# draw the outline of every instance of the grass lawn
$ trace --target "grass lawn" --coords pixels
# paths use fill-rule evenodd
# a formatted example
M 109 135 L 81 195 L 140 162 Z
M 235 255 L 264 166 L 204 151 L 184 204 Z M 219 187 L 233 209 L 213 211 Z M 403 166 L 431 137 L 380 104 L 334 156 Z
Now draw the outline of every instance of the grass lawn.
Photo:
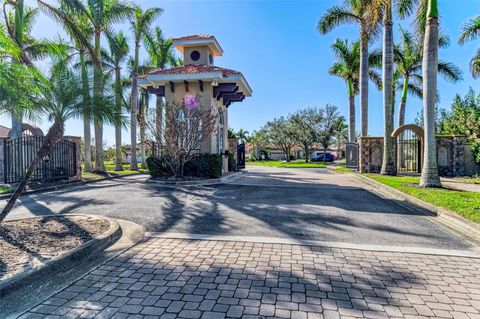
M 431 204 L 445 208 L 464 217 L 473 222 L 480 223 L 480 193 L 460 191 L 443 188 L 444 189 L 436 189 L 422 188 L 418 187 L 419 181 L 419 177 L 390 176 L 385 176 L 374 174 L 364 174 L 365 176 L 420 199 Z
M 346 164 L 344 163 L 339 163 L 339 164 L 335 166 L 331 166 L 331 170 L 332 170 L 337 173 L 351 173 L 354 171 L 346 168 Z
M 248 165 L 255 166 L 279 167 L 286 168 L 323 168 L 326 166 L 321 162 L 305 162 L 305 160 L 292 160 L 291 162 L 281 161 L 268 160 L 266 161 L 253 161 L 245 163 Z
M 13 192 L 15 188 L 10 186 L 0 186 L 0 194 L 4 194 L 11 193 Z
M 105 165 L 107 172 L 107 176 L 121 176 L 132 175 L 137 174 L 148 173 L 148 170 L 139 168 L 139 170 L 138 171 L 130 170 L 129 168 L 129 164 L 123 164 L 123 171 L 115 171 L 115 163 L 112 161 L 105 161 Z M 87 173 L 82 171 L 82 175 L 82 179 L 87 180 L 95 180 L 102 179 L 106 177 L 106 175 L 99 174 L 93 173 Z M 83 163 L 82 165 L 82 169 L 83 171 Z M 138 166 L 140 167 L 140 163 Z

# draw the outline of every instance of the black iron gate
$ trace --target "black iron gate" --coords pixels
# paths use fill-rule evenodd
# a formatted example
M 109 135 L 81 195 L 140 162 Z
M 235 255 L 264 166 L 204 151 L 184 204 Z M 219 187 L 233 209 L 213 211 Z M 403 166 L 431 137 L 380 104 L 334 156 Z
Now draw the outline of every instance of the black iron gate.
M 245 167 L 245 145 L 244 143 L 237 145 L 237 169 L 244 169 Z
M 4 183 L 15 183 L 21 181 L 28 168 L 35 158 L 44 141 L 45 137 L 41 136 L 23 136 L 23 137 L 6 141 L 4 144 Z M 48 181 L 68 178 L 76 175 L 77 170 L 76 151 L 76 143 L 66 140 L 62 140 L 56 144 L 50 154 L 44 157 L 34 171 L 30 180 L 35 181 Z
M 359 164 L 358 160 L 359 156 L 358 144 L 356 143 L 346 143 L 346 149 L 345 153 L 346 159 L 346 168 L 354 169 L 358 169 L 358 164 Z
M 399 134 L 396 141 L 395 145 L 396 151 L 397 172 L 400 173 L 414 174 L 421 173 L 422 155 L 422 148 L 421 141 L 418 135 L 413 130 L 407 129 Z

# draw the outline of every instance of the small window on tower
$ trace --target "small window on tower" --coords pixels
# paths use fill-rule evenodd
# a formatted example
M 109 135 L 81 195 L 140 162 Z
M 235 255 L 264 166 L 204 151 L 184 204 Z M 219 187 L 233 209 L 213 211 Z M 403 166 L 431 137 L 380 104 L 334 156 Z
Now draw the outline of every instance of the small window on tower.
M 209 54 L 209 63 L 212 64 L 213 64 L 213 58 L 212 54 Z
M 194 61 L 198 61 L 200 58 L 200 52 L 196 50 L 194 51 L 192 51 L 190 55 L 191 59 Z

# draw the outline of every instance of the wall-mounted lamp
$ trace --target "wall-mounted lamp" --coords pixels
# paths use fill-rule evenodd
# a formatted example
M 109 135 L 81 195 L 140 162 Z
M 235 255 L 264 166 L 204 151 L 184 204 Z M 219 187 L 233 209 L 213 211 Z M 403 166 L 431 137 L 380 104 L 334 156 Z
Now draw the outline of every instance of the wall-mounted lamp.
M 211 84 L 212 87 L 216 87 L 220 84 L 218 84 L 218 80 L 216 79 L 214 79 Z

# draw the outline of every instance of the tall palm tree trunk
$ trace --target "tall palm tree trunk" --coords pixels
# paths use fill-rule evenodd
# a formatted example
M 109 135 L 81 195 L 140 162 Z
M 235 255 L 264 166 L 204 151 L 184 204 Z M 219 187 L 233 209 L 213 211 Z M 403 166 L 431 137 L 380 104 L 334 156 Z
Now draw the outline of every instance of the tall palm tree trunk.
M 38 165 L 46 155 L 50 153 L 55 145 L 57 143 L 61 140 L 64 134 L 64 122 L 60 121 L 55 121 L 45 137 L 44 141 L 36 156 L 28 168 L 22 180 L 17 187 L 14 192 L 11 196 L 6 205 L 0 214 L 0 223 L 4 220 L 11 211 L 14 205 L 25 188 L 28 182 L 35 170 Z
M 135 44 L 134 62 L 132 74 L 131 99 L 131 153 L 130 170 L 138 170 L 137 160 L 136 156 L 137 138 L 137 123 L 138 101 L 138 89 L 137 85 L 138 71 L 138 60 L 139 50 L 140 46 L 139 39 L 136 39 Z
M 18 0 L 15 7 L 15 23 L 14 25 L 15 39 L 19 47 L 23 49 L 23 31 L 24 9 L 24 0 Z M 13 139 L 22 137 L 22 118 L 21 114 L 12 114 L 12 125 L 10 137 Z
M 98 110 L 103 106 L 99 105 L 103 102 L 103 90 L 104 86 L 103 79 L 103 73 L 101 61 L 101 50 L 100 35 L 100 31 L 95 31 L 95 45 L 97 57 L 99 64 L 94 66 L 94 100 L 93 107 Z M 105 172 L 106 171 L 104 163 L 103 154 L 103 124 L 100 119 L 94 117 L 95 146 L 95 171 Z
M 116 148 L 115 169 L 117 171 L 123 171 L 122 146 L 122 129 L 118 122 L 115 126 L 115 144 Z M 122 103 L 122 90 L 121 75 L 120 68 L 115 69 L 115 78 L 116 76 L 115 85 L 115 98 L 116 110 L 117 120 L 120 120 L 122 109 L 121 105 Z
M 145 113 L 146 111 L 148 98 L 146 96 L 143 100 L 142 105 L 139 106 L 139 113 L 138 117 L 139 121 L 140 141 L 141 164 L 141 169 L 146 169 L 145 150 L 145 139 L 146 141 L 145 135 L 146 131 L 145 118 Z M 145 92 L 144 94 L 149 94 Z
M 359 84 L 360 98 L 361 120 L 361 136 L 368 136 L 368 80 L 369 82 L 368 73 L 368 36 L 364 26 L 361 26 L 360 53 L 360 65 Z
M 384 148 L 381 172 L 382 175 L 396 175 L 393 148 L 393 141 L 391 135 L 393 131 L 393 92 L 392 88 L 393 78 L 393 66 L 394 62 L 393 55 L 393 33 L 391 15 L 391 9 L 388 4 L 385 14 L 386 18 L 384 22 L 383 39 L 383 96 L 384 118 Z
M 398 122 L 398 127 L 403 126 L 405 123 L 406 101 L 407 103 L 407 93 L 409 80 L 409 76 L 407 74 L 404 78 L 402 93 L 399 105 Z
M 424 155 L 424 161 L 420 183 L 421 187 L 441 187 L 440 177 L 439 179 L 436 149 L 435 124 L 435 116 L 434 114 L 436 99 L 438 60 L 438 37 L 439 29 L 437 0 L 429 0 L 427 19 L 425 34 L 423 56 L 423 98 L 425 135 L 424 142 L 425 146 Z
M 137 143 L 136 144 L 137 136 L 137 114 L 138 96 L 137 79 L 137 75 L 135 72 L 132 76 L 132 81 L 131 104 L 131 153 L 130 170 L 138 170 L 136 155 L 136 151 Z
M 85 159 L 84 168 L 84 172 L 92 172 L 93 170 L 92 164 L 91 147 L 91 120 L 90 107 L 91 109 L 90 100 L 90 94 L 89 89 L 88 76 L 85 61 L 85 53 L 82 49 L 80 52 L 81 78 L 82 82 L 82 101 L 83 113 L 84 147 L 84 161 Z
M 349 142 L 354 143 L 356 139 L 355 115 L 355 96 L 353 90 L 353 85 L 350 79 L 347 83 L 348 84 L 349 100 L 349 115 L 348 113 L 349 119 L 348 117 L 349 123 L 349 134 L 348 138 Z

